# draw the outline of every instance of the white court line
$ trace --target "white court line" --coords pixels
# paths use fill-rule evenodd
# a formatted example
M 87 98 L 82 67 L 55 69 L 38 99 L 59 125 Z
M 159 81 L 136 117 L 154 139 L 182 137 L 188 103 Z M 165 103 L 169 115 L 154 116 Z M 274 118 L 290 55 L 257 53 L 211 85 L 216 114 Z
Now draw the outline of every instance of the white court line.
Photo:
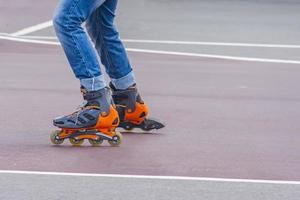
M 39 39 L 54 40 L 58 40 L 58 38 L 54 36 L 37 36 L 28 35 L 24 36 L 19 36 L 19 38 L 32 39 Z
M 208 42 L 198 41 L 200 42 L 194 41 L 183 41 L 155 40 L 145 40 L 127 39 L 123 39 L 122 41 L 130 43 L 143 43 L 162 44 L 167 44 L 186 45 L 194 45 L 221 46 L 226 46 L 245 47 L 255 47 L 274 48 L 300 48 L 300 45 L 296 45 L 274 44 L 265 44 L 245 43 L 235 43 L 215 42 Z
M 192 57 L 213 58 L 226 60 L 245 61 L 255 62 L 272 63 L 293 64 L 300 64 L 300 61 L 296 60 L 287 60 L 277 59 L 259 58 L 243 57 L 231 56 L 221 55 L 207 54 L 189 53 L 183 52 L 163 51 L 156 50 L 140 49 L 128 48 L 125 50 L 132 52 L 149 53 L 153 54 L 168 55 L 187 56 Z M 2 35 L 0 35 L 0 39 L 8 40 L 27 43 L 43 44 L 52 45 L 60 45 L 60 43 L 59 42 L 49 41 L 37 40 L 21 38 Z
M 278 59 L 258 58 L 245 57 L 229 56 L 224 55 L 206 54 L 190 53 L 182 52 L 162 51 L 156 50 L 138 49 L 130 48 L 126 48 L 127 51 L 144 53 L 159 54 L 169 55 L 186 56 L 196 57 L 211 58 L 222 59 L 226 60 L 245 61 L 255 62 L 274 63 L 293 64 L 300 64 L 300 61 L 294 60 L 286 60 Z
M 167 44 L 188 45 L 197 45 L 218 46 L 227 46 L 248 47 L 253 47 L 274 48 L 300 48 L 300 45 L 296 45 L 276 44 L 267 44 L 245 43 L 234 43 L 218 42 L 214 42 L 192 41 L 184 41 L 162 40 L 148 40 L 128 39 L 123 39 L 122 41 L 129 43 L 141 43 L 162 44 Z M 57 38 L 55 37 L 43 36 L 24 36 L 27 34 L 35 32 L 49 27 L 53 26 L 53 24 L 52 20 L 51 20 L 35 25 L 31 26 L 10 34 L 12 36 L 21 36 L 25 38 L 34 39 L 46 39 L 53 40 Z
M 182 41 L 162 40 L 149 40 L 129 39 L 122 39 L 123 42 L 128 43 L 133 43 L 154 44 L 162 44 L 183 45 L 193 45 L 214 46 L 220 46 L 241 47 L 251 47 L 272 48 L 282 48 L 299 49 L 300 45 L 296 45 L 276 44 L 267 44 L 247 43 L 237 43 L 217 42 L 213 42 L 193 41 Z M 53 36 L 20 36 L 21 38 L 32 39 L 42 39 L 53 40 L 57 40 L 57 37 Z
M 252 183 L 271 184 L 275 184 L 296 185 L 300 185 L 300 181 L 291 181 L 271 180 L 249 179 L 240 179 L 220 178 L 198 177 L 176 176 L 163 176 L 141 175 L 133 175 L 111 174 L 102 174 L 80 173 L 75 173 L 53 172 L 31 171 L 8 170 L 7 170 L 0 170 L 0 174 L 13 174 L 34 175 L 41 175 L 62 176 L 66 176 L 87 177 L 97 177 L 118 178 L 123 178 L 142 179 L 146 179 L 167 180 L 177 180 L 198 181 L 223 182 L 247 183 Z
M 40 40 L 28 39 L 17 37 L 13 37 L 9 35 L 0 35 L 0 39 L 13 41 L 27 43 L 40 44 L 53 45 L 57 45 L 57 46 L 61 44 L 59 42 L 49 41 Z
M 52 26 L 53 25 L 52 21 L 49 21 L 42 23 L 32 26 L 22 29 L 14 33 L 9 34 L 12 36 L 20 36 L 35 32 L 41 30 Z

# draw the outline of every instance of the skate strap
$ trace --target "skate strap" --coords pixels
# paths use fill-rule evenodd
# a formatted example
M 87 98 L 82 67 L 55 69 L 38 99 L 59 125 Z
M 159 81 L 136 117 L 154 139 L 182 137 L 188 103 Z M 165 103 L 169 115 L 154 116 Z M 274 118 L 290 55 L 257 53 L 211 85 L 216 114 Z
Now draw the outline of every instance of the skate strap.
M 86 101 L 91 100 L 98 98 L 101 98 L 102 96 L 102 94 L 100 90 L 98 91 L 93 91 L 86 93 L 83 94 L 83 95 L 84 100 L 88 100 Z
M 83 106 L 79 108 L 74 112 L 68 115 L 70 117 L 74 116 L 78 117 L 81 112 L 85 110 L 91 109 L 95 109 L 100 110 L 100 107 L 98 106 Z
M 100 110 L 100 107 L 98 106 L 87 106 L 83 108 L 87 110 L 88 109 L 95 109 Z

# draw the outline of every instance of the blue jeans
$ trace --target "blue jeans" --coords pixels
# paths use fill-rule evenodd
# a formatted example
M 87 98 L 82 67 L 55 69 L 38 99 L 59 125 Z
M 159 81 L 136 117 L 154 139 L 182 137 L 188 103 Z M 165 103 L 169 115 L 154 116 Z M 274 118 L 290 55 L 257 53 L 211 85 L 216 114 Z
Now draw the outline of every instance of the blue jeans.
M 80 81 L 81 85 L 85 87 L 88 91 L 98 90 L 106 87 L 106 83 L 103 74 L 101 73 L 100 64 L 97 54 L 98 54 L 112 82 L 117 89 L 125 89 L 134 84 L 135 80 L 133 72 L 127 56 L 125 48 L 120 39 L 119 34 L 114 25 L 115 12 L 118 0 L 60 0 L 53 17 L 53 22 L 57 37 L 61 43 L 70 65 L 75 75 Z M 82 25 L 84 21 L 90 38 L 88 36 Z M 92 41 L 96 47 L 93 47 Z

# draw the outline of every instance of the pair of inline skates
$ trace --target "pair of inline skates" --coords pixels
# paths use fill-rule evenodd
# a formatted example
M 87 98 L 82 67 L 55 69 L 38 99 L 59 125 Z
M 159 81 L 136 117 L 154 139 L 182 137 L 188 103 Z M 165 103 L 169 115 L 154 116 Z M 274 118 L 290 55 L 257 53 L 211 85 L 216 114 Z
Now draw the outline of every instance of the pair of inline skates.
M 128 131 L 137 128 L 147 131 L 163 128 L 163 124 L 155 120 L 148 118 L 148 106 L 145 104 L 137 90 L 136 84 L 125 90 L 117 90 L 111 83 L 109 88 L 104 88 L 100 90 L 90 92 L 82 87 L 81 90 L 85 103 L 81 108 L 72 114 L 54 119 L 52 123 L 61 129 L 53 132 L 50 137 L 52 144 L 62 144 L 65 139 L 69 139 L 71 145 L 80 146 L 86 138 L 92 146 L 100 146 L 105 139 L 112 146 L 118 146 L 123 142 L 122 134 L 115 129 L 118 127 L 122 128 Z

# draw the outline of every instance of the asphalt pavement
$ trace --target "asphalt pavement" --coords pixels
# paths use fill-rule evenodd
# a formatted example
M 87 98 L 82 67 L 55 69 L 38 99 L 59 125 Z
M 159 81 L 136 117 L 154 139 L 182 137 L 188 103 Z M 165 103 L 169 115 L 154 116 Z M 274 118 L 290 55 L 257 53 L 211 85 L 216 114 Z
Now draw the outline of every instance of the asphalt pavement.
M 1 135 L 0 146 L 0 170 L 136 175 L 223 178 L 237 181 L 205 181 L 148 179 L 49 175 L 0 173 L 0 199 L 102 199 L 106 198 L 119 199 L 283 199 L 298 199 L 299 184 L 276 184 L 238 181 L 240 179 L 255 180 L 300 181 L 300 142 L 299 138 L 300 100 L 299 86 L 300 74 L 299 64 L 291 64 L 291 60 L 300 62 L 300 29 L 298 25 L 300 2 L 293 0 L 232 1 L 222 0 L 217 1 L 131 0 L 119 1 L 117 24 L 128 49 L 138 49 L 128 53 L 137 78 L 139 90 L 150 108 L 150 115 L 166 123 L 166 128 L 149 134 L 136 130 L 132 133 L 124 133 L 124 144 L 118 148 L 113 148 L 106 144 L 98 148 L 91 147 L 86 142 L 82 147 L 74 148 L 67 141 L 59 147 L 51 145 L 49 135 L 54 128 L 51 121 L 54 117 L 72 112 L 81 102 L 78 81 L 74 78 L 60 46 L 50 43 L 56 41 L 52 26 L 20 36 L 12 36 L 19 30 L 50 20 L 57 1 L 24 0 L 18 3 L 0 1 L 0 103 L 1 107 L 0 122 Z M 31 38 L 40 40 L 42 44 L 20 41 Z M 148 53 L 143 50 L 150 50 L 156 53 Z M 188 40 L 190 44 L 179 44 Z M 179 54 L 183 52 L 190 56 Z

